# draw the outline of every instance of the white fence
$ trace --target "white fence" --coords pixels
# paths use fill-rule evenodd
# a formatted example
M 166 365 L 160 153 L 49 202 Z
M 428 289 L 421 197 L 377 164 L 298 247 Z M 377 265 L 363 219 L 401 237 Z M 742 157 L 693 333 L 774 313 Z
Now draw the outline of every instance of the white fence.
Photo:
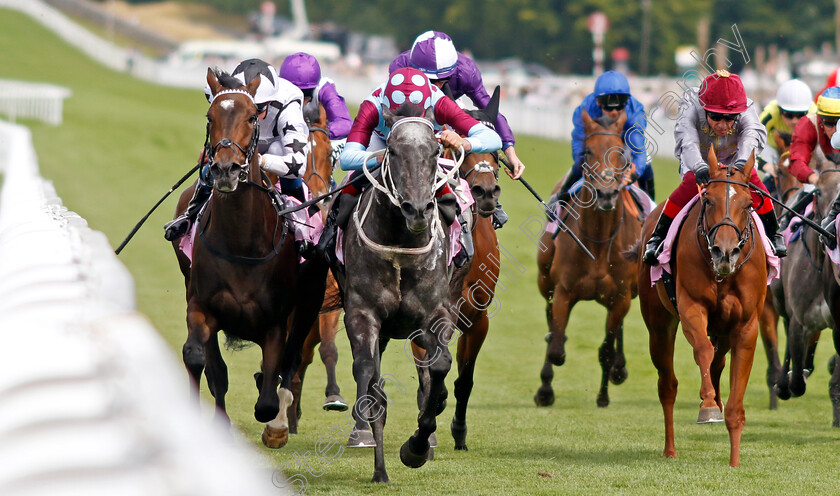
M 280 494 L 273 485 L 268 463 L 242 442 L 202 419 L 198 409 L 188 401 L 189 378 L 164 341 L 135 309 L 134 284 L 129 272 L 117 259 L 104 235 L 88 228 L 85 220 L 63 207 L 51 184 L 40 178 L 28 128 L 0 122 L 0 170 L 3 174 L 3 187 L 0 193 L 0 380 L 0 495 L 185 495 Z
M 30 118 L 40 120 L 53 125 L 58 125 L 62 123 L 64 99 L 68 98 L 73 94 L 69 89 L 49 84 L 7 80 L 0 80 L 0 114 L 5 114 L 11 122 L 15 122 L 17 118 Z

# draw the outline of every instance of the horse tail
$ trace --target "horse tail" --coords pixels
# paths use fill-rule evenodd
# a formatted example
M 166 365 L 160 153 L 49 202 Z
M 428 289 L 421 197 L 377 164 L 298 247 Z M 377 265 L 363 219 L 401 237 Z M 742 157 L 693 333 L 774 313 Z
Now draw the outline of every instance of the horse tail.
M 626 251 L 621 251 L 621 256 L 628 261 L 634 262 L 638 261 L 640 256 L 642 244 L 642 239 L 638 238 Z

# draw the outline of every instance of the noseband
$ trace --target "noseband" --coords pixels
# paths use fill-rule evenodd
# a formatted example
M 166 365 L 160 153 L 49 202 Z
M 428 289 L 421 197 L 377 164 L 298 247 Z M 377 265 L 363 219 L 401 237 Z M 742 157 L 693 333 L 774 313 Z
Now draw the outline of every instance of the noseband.
M 725 215 L 723 219 L 715 224 L 710 228 L 706 230 L 706 208 L 709 202 L 704 197 L 702 200 L 700 213 L 698 217 L 697 233 L 705 240 L 707 247 L 712 247 L 718 230 L 722 227 L 728 226 L 735 230 L 739 240 L 737 247 L 740 251 L 752 237 L 752 225 L 748 220 L 747 225 L 743 230 L 735 223 L 730 214 L 730 195 L 729 186 L 726 188 Z M 745 187 L 749 192 L 750 186 L 746 183 L 729 179 L 731 172 L 729 172 L 726 179 L 710 179 L 708 183 L 726 183 Z M 735 270 L 741 267 L 750 257 L 752 249 L 749 254 L 736 266 Z
M 244 155 L 245 161 L 240 171 L 239 182 L 247 182 L 251 160 L 257 147 L 260 130 L 259 122 L 255 123 L 252 136 L 247 148 L 243 148 L 240 144 L 227 137 L 221 138 L 218 142 L 211 146 L 209 141 L 210 129 L 210 122 L 208 121 L 206 129 L 205 148 L 205 155 L 207 160 L 208 166 L 213 166 L 215 155 L 221 148 L 236 148 Z M 219 92 L 211 99 L 210 105 L 212 106 L 218 97 L 227 94 L 242 94 L 248 97 L 256 111 L 256 104 L 252 96 L 246 91 L 239 89 L 227 89 Z

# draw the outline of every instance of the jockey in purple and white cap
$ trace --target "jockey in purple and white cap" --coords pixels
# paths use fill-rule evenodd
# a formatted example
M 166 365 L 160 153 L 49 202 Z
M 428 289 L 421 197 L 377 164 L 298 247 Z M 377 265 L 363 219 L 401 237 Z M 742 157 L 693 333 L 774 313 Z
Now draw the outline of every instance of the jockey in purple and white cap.
M 444 86 L 448 87 L 452 99 L 456 100 L 466 94 L 477 108 L 485 109 L 490 100 L 490 96 L 485 89 L 480 72 L 474 61 L 456 50 L 453 41 L 447 34 L 437 31 L 428 31 L 419 35 L 415 40 L 411 49 L 399 55 L 389 66 L 389 74 L 402 67 L 413 67 L 425 73 L 432 83 L 445 91 Z M 516 154 L 514 135 L 504 116 L 499 112 L 495 125 L 495 129 L 501 138 L 504 152 L 515 172 L 506 171 L 511 178 L 518 179 L 523 173 L 525 166 Z M 507 221 L 507 216 L 498 204 L 497 212 L 494 216 L 494 226 L 498 228 Z
M 424 72 L 431 81 L 439 87 L 448 86 L 455 100 L 466 94 L 477 108 L 484 109 L 490 100 L 490 96 L 484 87 L 481 74 L 473 60 L 456 50 L 452 39 L 441 31 L 427 31 L 416 38 L 411 49 L 399 55 L 389 66 L 389 74 L 403 67 L 414 67 Z M 518 178 L 524 169 L 522 162 L 517 158 L 514 147 L 515 139 L 505 117 L 500 113 L 496 123 L 496 130 L 501 137 L 505 153 L 516 171 L 514 178 Z
M 279 75 L 301 89 L 305 97 L 317 101 L 325 108 L 328 123 L 327 127 L 333 151 L 332 155 L 334 164 L 337 158 L 341 153 L 352 125 L 352 120 L 344 99 L 337 91 L 333 79 L 322 77 L 320 65 L 315 57 L 302 51 L 287 56 L 280 67 Z

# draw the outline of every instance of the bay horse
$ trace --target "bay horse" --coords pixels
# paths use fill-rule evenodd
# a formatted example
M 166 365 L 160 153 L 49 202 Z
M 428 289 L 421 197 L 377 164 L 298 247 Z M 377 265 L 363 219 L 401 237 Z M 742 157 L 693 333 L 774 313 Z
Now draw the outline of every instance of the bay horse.
M 376 445 L 373 482 L 389 481 L 385 467 L 383 433 L 388 403 L 380 374 L 380 356 L 391 339 L 410 339 L 424 349 L 429 359 L 422 364 L 429 371 L 430 383 L 425 403 L 420 409 L 417 431 L 401 446 L 400 459 L 406 465 L 417 469 L 426 462 L 430 448 L 429 437 L 436 429 L 437 406 L 452 359 L 447 346 L 455 329 L 450 304 L 461 291 L 463 277 L 448 264 L 450 239 L 436 206 L 435 194 L 448 178 L 437 179 L 439 147 L 433 128 L 431 110 L 424 116 L 400 116 L 383 107 L 384 122 L 391 130 L 387 139 L 379 179 L 375 178 L 364 168 L 372 183 L 361 195 L 344 235 L 346 279 L 344 286 L 344 320 L 353 355 L 353 372 L 357 385 L 357 400 L 352 413 L 357 422 L 354 432 L 363 431 L 370 425 Z
M 214 181 L 212 196 L 196 221 L 196 234 L 191 261 L 179 248 L 177 240 L 173 245 L 186 285 L 188 337 L 183 347 L 183 360 L 195 384 L 191 394 L 197 400 L 202 370 L 206 374 L 209 390 L 215 399 L 217 416 L 229 424 L 230 420 L 225 410 L 225 397 L 228 387 L 227 368 L 219 350 L 218 333 L 222 329 L 230 342 L 250 341 L 262 347 L 262 380 L 257 382 L 259 393 L 254 412 L 256 420 L 267 423 L 262 436 L 263 443 L 270 448 L 281 448 L 288 440 L 286 408 L 291 399 L 290 382 L 299 362 L 302 343 L 318 313 L 323 297 L 327 266 L 318 260 L 300 265 L 293 234 L 286 220 L 278 216 L 273 200 L 273 181 L 261 174 L 256 152 L 259 135 L 259 116 L 253 97 L 261 78 L 245 86 L 225 72 L 208 69 L 207 80 L 212 96 L 207 115 L 207 132 L 205 152 Z M 176 214 L 184 211 L 193 191 L 189 189 L 180 196 Z
M 713 148 L 709 153 L 710 182 L 679 228 L 679 236 L 671 252 L 670 272 L 675 283 L 677 309 L 673 308 L 661 281 L 651 286 L 651 267 L 641 260 L 642 248 L 650 237 L 663 205 L 659 206 L 645 222 L 643 236 L 634 255 L 638 265 L 640 307 L 649 332 L 649 348 L 652 361 L 658 372 L 658 390 L 665 421 L 665 457 L 676 457 L 673 422 L 673 412 L 678 382 L 674 372 L 673 357 L 677 325 L 681 323 L 684 334 L 692 347 L 701 378 L 699 423 L 723 421 L 720 378 L 728 353 L 731 349 L 730 394 L 724 413 L 730 440 L 730 467 L 740 465 L 740 442 L 745 420 L 743 400 L 753 361 L 758 332 L 758 318 L 767 288 L 767 271 L 764 247 L 751 216 L 752 202 L 748 182 L 755 161 L 753 153 L 742 171 L 719 166 Z
M 570 243 L 565 234 L 560 232 L 553 240 L 553 233 L 543 233 L 537 256 L 539 289 L 546 302 L 546 313 L 550 334 L 544 365 L 540 375 L 542 383 L 533 399 L 538 406 L 548 406 L 554 403 L 554 393 L 551 383 L 554 374 L 552 366 L 561 366 L 565 361 L 566 330 L 571 309 L 581 300 L 595 300 L 608 310 L 605 337 L 598 354 L 602 375 L 597 401 L 599 408 L 609 405 L 608 383 L 622 384 L 628 376 L 623 348 L 623 321 L 638 290 L 635 266 L 621 255 L 639 239 L 642 223 L 625 203 L 634 201 L 624 191 L 624 182 L 629 173 L 622 134 L 626 113 L 614 121 L 604 117 L 594 120 L 584 111 L 585 138 L 584 195 L 574 195 L 566 225 L 584 242 L 596 259 L 591 259 L 574 243 Z
M 297 433 L 297 424 L 302 413 L 300 402 L 302 388 L 306 370 L 313 360 L 315 347 L 320 343 L 319 354 L 327 372 L 327 382 L 323 406 L 324 410 L 346 411 L 349 407 L 341 395 L 336 378 L 336 366 L 338 359 L 338 352 L 335 343 L 341 311 L 338 285 L 330 271 L 327 275 L 326 292 L 321 312 L 303 344 L 301 364 L 292 382 L 292 391 L 294 398 L 289 415 L 289 427 L 292 434 Z M 310 153 L 307 158 L 304 179 L 314 198 L 330 192 L 333 169 L 331 157 L 331 149 L 326 112 L 315 96 L 311 99 L 306 99 L 303 111 L 305 120 L 309 128 Z M 326 220 L 327 208 L 326 200 L 319 203 L 323 221 Z

